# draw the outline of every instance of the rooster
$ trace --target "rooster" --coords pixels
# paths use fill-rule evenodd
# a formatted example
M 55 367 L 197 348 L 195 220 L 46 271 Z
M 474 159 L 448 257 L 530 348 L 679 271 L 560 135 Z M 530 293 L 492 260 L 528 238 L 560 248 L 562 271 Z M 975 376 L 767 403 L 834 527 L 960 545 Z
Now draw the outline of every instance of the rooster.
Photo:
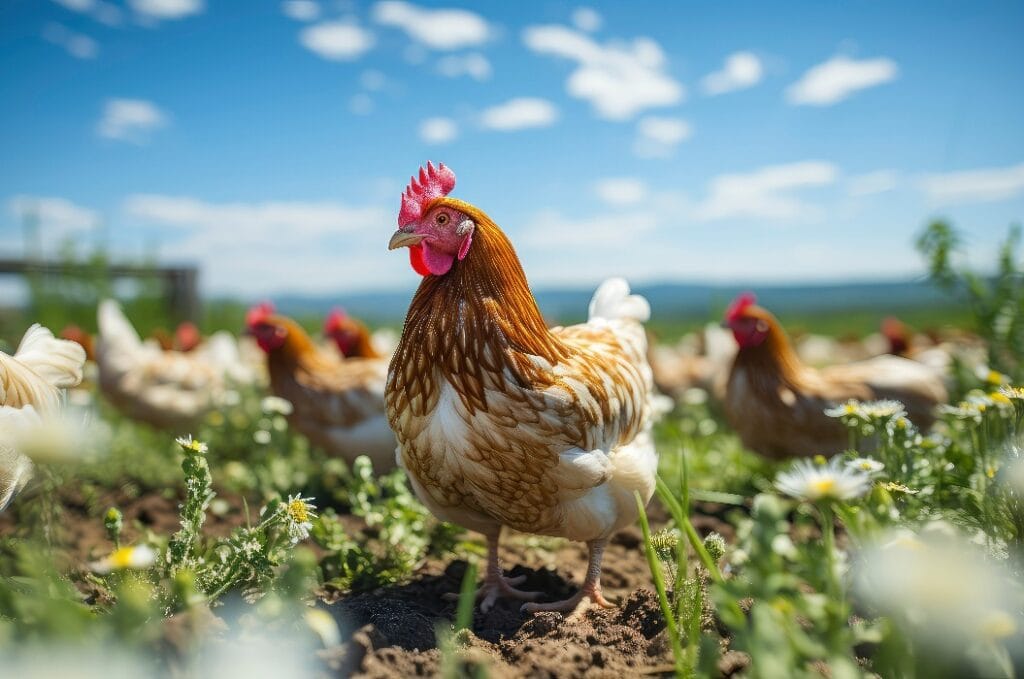
M 481 610 L 489 610 L 500 596 L 533 602 L 541 593 L 516 590 L 523 578 L 505 579 L 497 556 L 501 527 L 583 541 L 589 548 L 589 568 L 579 593 L 563 602 L 524 604 L 524 611 L 570 611 L 585 603 L 609 607 L 600 587 L 602 552 L 611 533 L 637 519 L 635 491 L 647 502 L 654 490 L 657 458 L 650 432 L 654 414 L 651 372 L 646 360 L 646 338 L 642 323 L 649 318 L 649 305 L 642 297 L 631 295 L 624 279 L 610 279 L 599 287 L 591 303 L 587 324 L 547 329 L 510 240 L 483 211 L 466 202 L 447 197 L 456 181 L 450 168 L 429 164 L 404 192 L 396 231 L 388 248 L 409 247 L 412 268 L 424 277 L 411 303 L 399 344 L 390 366 L 386 394 L 388 417 L 399 441 L 399 462 L 406 470 L 416 493 L 435 516 L 483 533 L 488 542 L 488 561 Z
M 896 356 L 882 356 L 859 362 L 814 369 L 801 362 L 781 326 L 771 313 L 756 304 L 754 296 L 748 293 L 738 297 L 727 310 L 724 324 L 731 329 L 739 348 L 728 379 L 725 401 L 726 415 L 746 446 L 766 457 L 779 458 L 792 456 L 833 455 L 845 450 L 848 444 L 848 433 L 839 421 L 823 412 L 850 399 L 862 400 L 893 399 L 904 405 L 911 420 L 923 428 L 932 424 L 934 407 L 948 399 L 941 374 L 928 366 Z
M 23 430 L 41 424 L 40 416 L 54 416 L 60 411 L 63 399 L 63 391 L 79 384 L 82 379 L 86 352 L 78 343 L 68 340 L 58 339 L 47 329 L 37 324 L 29 327 L 13 357 L 0 351 L 0 512 L 6 507 L 17 493 L 22 490 L 32 476 L 32 463 L 16 446 L 17 435 Z
M 334 341 L 338 349 L 345 358 L 382 358 L 382 354 L 375 348 L 371 335 L 365 325 L 358 320 L 348 315 L 341 308 L 334 308 L 325 320 L 324 329 L 324 335 Z
M 377 473 L 394 469 L 396 442 L 384 414 L 384 386 L 387 370 L 387 360 L 379 358 L 358 358 L 342 359 L 333 351 L 318 349 L 304 329 L 291 319 L 275 313 L 272 305 L 265 303 L 249 309 L 246 320 L 247 328 L 266 355 L 271 389 L 274 394 L 290 402 L 294 406 L 289 418 L 293 427 L 328 453 L 351 462 L 360 455 L 368 455 Z

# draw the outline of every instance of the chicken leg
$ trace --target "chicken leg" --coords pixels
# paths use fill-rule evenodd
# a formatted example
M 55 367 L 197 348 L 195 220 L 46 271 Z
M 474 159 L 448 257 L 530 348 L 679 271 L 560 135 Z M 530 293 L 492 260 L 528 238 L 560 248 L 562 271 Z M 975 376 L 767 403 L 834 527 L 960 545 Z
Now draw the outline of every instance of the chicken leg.
M 526 580 L 526 576 L 522 575 L 512 578 L 506 578 L 502 571 L 498 551 L 501 528 L 500 525 L 495 531 L 486 533 L 488 558 L 484 584 L 476 591 L 476 599 L 484 598 L 479 607 L 482 613 L 487 613 L 499 598 L 506 597 L 526 601 L 533 601 L 542 595 L 542 592 L 523 591 L 515 588 Z M 445 598 L 457 599 L 458 595 L 453 593 Z
M 580 589 L 574 596 L 562 601 L 547 603 L 526 603 L 520 608 L 524 612 L 532 613 L 546 611 L 553 611 L 565 613 L 572 613 L 586 601 L 583 611 L 592 603 L 603 608 L 614 608 L 615 605 L 606 600 L 602 593 L 600 584 L 601 564 L 606 541 L 602 539 L 587 543 L 589 552 L 589 565 L 585 579 Z

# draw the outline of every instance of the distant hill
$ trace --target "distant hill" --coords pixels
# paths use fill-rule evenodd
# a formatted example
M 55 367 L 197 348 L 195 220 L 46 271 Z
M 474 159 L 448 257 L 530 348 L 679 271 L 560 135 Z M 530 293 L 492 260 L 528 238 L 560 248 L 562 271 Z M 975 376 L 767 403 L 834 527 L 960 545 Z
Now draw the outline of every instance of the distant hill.
M 880 282 L 786 285 L 716 285 L 669 283 L 640 286 L 635 290 L 650 301 L 654 318 L 678 318 L 703 319 L 717 317 L 733 297 L 744 291 L 755 291 L 760 302 L 780 314 L 808 314 L 846 310 L 896 311 L 909 308 L 921 309 L 957 305 L 958 301 L 924 281 L 890 281 Z M 335 306 L 342 306 L 350 313 L 375 324 L 393 324 L 405 317 L 411 295 L 405 291 L 351 294 L 334 296 L 287 295 L 273 298 L 281 312 L 294 315 L 322 315 Z M 572 322 L 584 318 L 593 289 L 538 289 L 535 293 L 543 313 L 553 321 Z

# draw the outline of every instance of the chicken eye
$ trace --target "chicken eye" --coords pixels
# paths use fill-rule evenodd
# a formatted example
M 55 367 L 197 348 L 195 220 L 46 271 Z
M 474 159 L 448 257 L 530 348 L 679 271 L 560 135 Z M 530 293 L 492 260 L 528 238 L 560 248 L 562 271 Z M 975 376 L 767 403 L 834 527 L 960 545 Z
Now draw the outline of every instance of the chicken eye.
M 445 213 L 439 213 L 436 218 L 436 223 L 441 226 L 443 226 L 448 223 L 449 219 L 448 215 Z

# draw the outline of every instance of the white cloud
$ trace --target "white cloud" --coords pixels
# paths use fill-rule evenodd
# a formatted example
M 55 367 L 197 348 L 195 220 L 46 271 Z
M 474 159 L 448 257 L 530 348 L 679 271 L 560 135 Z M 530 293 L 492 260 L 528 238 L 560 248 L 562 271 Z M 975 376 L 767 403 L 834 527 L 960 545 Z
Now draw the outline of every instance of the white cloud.
M 440 73 L 446 77 L 455 78 L 465 75 L 479 81 L 483 81 L 489 79 L 492 73 L 491 64 L 484 55 L 477 52 L 473 52 L 462 55 L 451 55 L 443 57 L 439 60 L 437 66 Z
M 129 0 L 129 4 L 139 18 L 145 22 L 154 22 L 164 20 L 176 20 L 202 13 L 205 9 L 205 0 Z
M 683 86 L 665 72 L 666 58 L 659 44 L 650 38 L 636 38 L 631 43 L 611 42 L 601 45 L 587 35 L 562 26 L 546 25 L 527 28 L 523 34 L 524 43 L 530 50 L 575 61 L 577 66 L 567 81 L 566 87 L 570 95 L 590 102 L 599 116 L 611 120 L 626 120 L 649 108 L 673 105 L 682 101 L 685 91 Z
M 370 91 L 380 91 L 387 85 L 387 77 L 380 71 L 373 69 L 368 69 L 361 74 L 360 78 L 360 82 L 363 88 Z
M 641 119 L 637 125 L 637 135 L 633 149 L 637 156 L 646 158 L 659 157 L 666 157 L 672 154 L 676 146 L 692 136 L 692 127 L 687 121 L 677 118 L 648 116 Z
M 804 161 L 788 164 L 764 167 L 749 173 L 725 174 L 714 177 L 711 181 L 707 198 L 695 206 L 692 216 L 699 220 L 714 220 L 734 218 L 790 219 L 804 219 L 816 216 L 819 211 L 792 194 L 799 189 L 825 186 L 835 183 L 839 174 L 838 168 L 830 163 L 818 161 Z
M 283 14 L 292 19 L 298 21 L 312 21 L 317 19 L 320 14 L 320 6 L 313 0 L 287 0 L 281 4 Z
M 375 4 L 372 10 L 372 18 L 376 23 L 401 29 L 411 38 L 432 49 L 439 50 L 455 50 L 480 45 L 486 42 L 493 33 L 484 17 L 467 10 L 450 8 L 442 9 L 429 9 L 398 0 L 386 0 Z
M 102 117 L 97 126 L 97 133 L 102 137 L 137 143 L 145 143 L 148 139 L 148 133 L 168 124 L 168 116 L 152 102 L 138 99 L 119 99 L 107 99 Z
M 227 241 L 240 233 L 272 235 L 286 231 L 296 236 L 313 237 L 353 230 L 370 221 L 381 218 L 380 210 L 369 208 L 354 208 L 335 202 L 210 203 L 193 197 L 152 194 L 137 194 L 126 197 L 123 206 L 124 212 L 130 217 L 159 224 L 221 232 Z
M 985 168 L 970 170 L 926 175 L 919 180 L 918 185 L 930 201 L 937 204 L 955 204 L 993 202 L 1009 199 L 1024 195 L 1024 162 L 1013 166 L 998 168 Z
M 72 11 L 83 13 L 91 11 L 95 3 L 95 0 L 52 0 L 56 3 Z
M 365 116 L 371 114 L 375 108 L 373 100 L 370 96 L 364 93 L 359 93 L 352 96 L 349 101 L 349 111 L 355 115 Z
M 455 139 L 458 134 L 458 127 L 453 119 L 442 117 L 435 117 L 424 120 L 419 127 L 419 133 L 420 137 L 425 143 L 432 144 L 442 144 L 447 143 Z
M 359 58 L 374 45 L 375 41 L 373 34 L 354 23 L 345 21 L 328 21 L 309 26 L 301 31 L 299 40 L 302 45 L 324 59 L 339 61 L 351 61 Z
M 600 29 L 603 23 L 602 17 L 598 12 L 591 8 L 587 7 L 579 7 L 572 12 L 572 21 L 575 27 L 580 30 L 589 33 L 594 32 Z
M 501 131 L 510 131 L 522 129 L 548 126 L 554 123 L 558 117 L 558 110 L 551 102 L 538 98 L 514 98 L 502 104 L 486 109 L 481 116 L 481 124 L 484 128 Z
M 402 272 L 408 270 L 408 258 L 386 257 L 386 236 L 393 228 L 395 208 L 350 205 L 336 201 L 314 202 L 249 202 L 215 203 L 189 196 L 131 195 L 123 202 L 122 213 L 125 220 L 145 228 L 161 227 L 160 253 L 165 259 L 194 261 L 202 267 L 204 288 L 249 296 L 256 290 L 334 291 L 387 284 L 403 280 Z
M 788 87 L 786 91 L 786 97 L 790 104 L 802 105 L 828 106 L 842 101 L 857 91 L 886 83 L 895 79 L 898 74 L 898 66 L 893 60 L 886 58 L 867 59 L 858 61 L 842 55 L 838 55 L 809 69 L 799 80 Z
M 119 25 L 122 21 L 122 13 L 119 7 L 111 3 L 100 0 L 52 0 L 56 3 L 71 11 L 89 15 L 98 22 L 113 26 Z
M 101 219 L 96 211 L 79 205 L 60 197 L 18 195 L 10 198 L 9 207 L 12 213 L 20 219 L 36 219 L 40 228 L 44 230 L 47 241 L 52 242 L 74 232 L 78 232 L 94 227 Z
M 888 169 L 875 171 L 851 177 L 846 184 L 849 195 L 856 197 L 871 195 L 893 191 L 899 184 L 900 177 L 897 171 Z
M 566 217 L 556 210 L 542 210 L 529 219 L 526 226 L 519 239 L 525 247 L 535 247 L 578 246 L 585 243 L 586 247 L 605 249 L 619 246 L 635 244 L 642 234 L 655 229 L 658 224 L 658 218 L 653 212 L 607 213 L 585 218 L 575 219 Z
M 77 33 L 60 24 L 50 23 L 43 29 L 43 38 L 48 41 L 63 48 L 70 55 L 79 59 L 91 59 L 97 56 L 99 49 L 98 43 L 89 36 Z
M 740 51 L 728 56 L 721 70 L 709 74 L 702 79 L 701 84 L 702 89 L 707 95 L 712 96 L 750 87 L 760 82 L 763 76 L 763 66 L 757 55 L 746 51 Z
M 621 177 L 617 178 L 608 178 L 596 182 L 593 188 L 595 193 L 602 202 L 612 206 L 624 206 L 638 204 L 649 196 L 649 190 L 646 184 L 640 179 L 629 177 Z

